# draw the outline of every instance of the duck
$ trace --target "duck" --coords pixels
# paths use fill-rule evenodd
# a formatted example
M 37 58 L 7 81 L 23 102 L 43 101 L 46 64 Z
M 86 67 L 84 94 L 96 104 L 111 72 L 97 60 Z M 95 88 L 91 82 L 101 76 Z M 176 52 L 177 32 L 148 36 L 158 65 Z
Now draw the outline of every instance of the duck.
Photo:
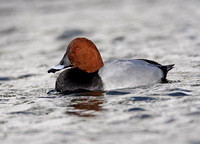
M 166 82 L 167 73 L 174 67 L 174 64 L 166 65 L 162 65 L 154 61 L 145 59 L 140 59 L 118 60 L 108 60 L 103 62 L 101 55 L 95 44 L 90 40 L 84 37 L 79 37 L 74 39 L 70 42 L 64 55 L 58 65 L 55 66 L 48 70 L 48 73 L 54 73 L 63 69 L 66 69 L 60 73 L 55 83 L 55 90 L 62 93 L 66 92 L 85 91 L 103 91 L 117 89 L 130 88 L 145 85 L 157 83 L 162 82 Z

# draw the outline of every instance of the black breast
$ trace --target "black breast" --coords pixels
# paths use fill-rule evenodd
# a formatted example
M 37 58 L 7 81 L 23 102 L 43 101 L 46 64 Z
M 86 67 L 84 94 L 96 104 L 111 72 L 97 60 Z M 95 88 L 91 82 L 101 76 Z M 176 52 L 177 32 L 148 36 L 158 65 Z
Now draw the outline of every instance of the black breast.
M 93 73 L 88 73 L 84 72 L 77 68 L 72 68 L 64 71 L 58 76 L 56 83 L 56 90 L 60 92 L 64 92 L 79 91 L 83 90 L 94 91 L 99 91 L 103 90 L 103 84 L 101 79 L 99 75 L 98 76 L 98 71 L 97 71 Z

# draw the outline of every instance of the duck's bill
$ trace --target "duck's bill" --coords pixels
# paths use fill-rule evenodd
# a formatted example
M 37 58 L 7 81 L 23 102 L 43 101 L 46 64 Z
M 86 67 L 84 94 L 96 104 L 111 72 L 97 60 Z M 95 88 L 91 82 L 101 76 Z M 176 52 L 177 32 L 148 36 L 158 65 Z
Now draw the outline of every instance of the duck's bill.
M 61 64 L 57 65 L 52 68 L 48 70 L 48 73 L 55 73 L 57 71 L 64 69 L 64 65 L 59 65 Z
M 66 66 L 58 64 L 59 65 L 57 65 L 52 68 L 48 70 L 48 73 L 56 73 L 54 72 L 59 71 L 68 67 L 71 67 L 71 65 Z
M 66 68 L 71 67 L 73 66 L 71 62 L 69 61 L 68 56 L 66 53 L 62 59 L 59 64 L 52 68 L 48 70 L 48 73 L 56 73 L 54 72 L 59 71 Z

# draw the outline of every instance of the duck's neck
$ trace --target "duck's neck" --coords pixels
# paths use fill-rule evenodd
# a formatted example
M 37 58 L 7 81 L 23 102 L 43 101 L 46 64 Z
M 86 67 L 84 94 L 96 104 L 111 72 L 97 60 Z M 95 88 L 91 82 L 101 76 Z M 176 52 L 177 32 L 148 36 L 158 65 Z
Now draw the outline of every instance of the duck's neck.
M 79 89 L 94 91 L 98 91 L 103 89 L 103 84 L 101 78 L 98 73 L 98 71 L 92 73 L 88 73 L 81 70 L 77 68 L 70 68 L 72 69 L 68 69 L 61 73 L 57 80 L 57 82 L 60 81 L 60 82 L 62 81 L 63 88 L 61 89 L 66 89 L 68 91 L 73 91 Z
M 88 73 L 81 70 L 77 68 L 73 68 L 69 69 L 69 70 L 67 74 L 71 76 L 69 77 L 74 79 L 72 80 L 84 81 L 84 82 L 88 81 L 94 77 L 94 76 L 98 76 L 98 70 L 92 73 Z

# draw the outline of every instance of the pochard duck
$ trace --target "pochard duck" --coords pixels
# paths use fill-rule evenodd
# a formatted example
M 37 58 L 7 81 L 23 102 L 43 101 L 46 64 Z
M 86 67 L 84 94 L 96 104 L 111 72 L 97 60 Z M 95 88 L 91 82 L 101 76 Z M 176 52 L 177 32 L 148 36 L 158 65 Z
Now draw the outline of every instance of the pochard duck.
M 143 59 L 121 60 L 110 60 L 103 63 L 101 56 L 97 48 L 94 43 L 86 38 L 76 38 L 70 42 L 67 48 L 66 52 L 63 57 L 59 64 L 49 70 L 48 69 L 48 73 L 54 73 L 57 71 L 67 68 L 67 69 L 60 73 L 56 81 L 55 87 L 56 91 L 61 92 L 65 92 L 85 90 L 90 91 L 100 91 L 107 90 L 124 88 L 133 87 L 144 85 L 151 84 L 159 82 L 166 81 L 166 77 L 169 70 L 173 68 L 174 64 L 164 66 L 156 62 L 149 60 Z

